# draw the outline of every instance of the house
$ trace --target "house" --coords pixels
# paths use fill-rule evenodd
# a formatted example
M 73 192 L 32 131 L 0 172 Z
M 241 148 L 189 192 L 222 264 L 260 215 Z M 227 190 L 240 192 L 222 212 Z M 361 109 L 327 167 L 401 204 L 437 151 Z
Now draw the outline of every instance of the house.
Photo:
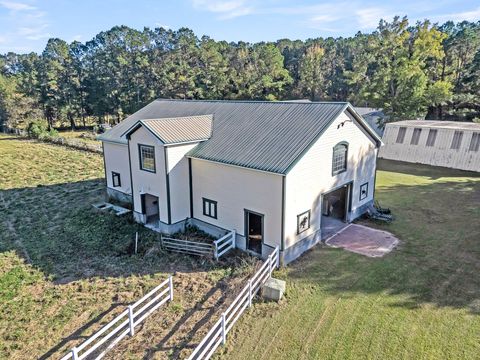
M 480 124 L 476 123 L 429 120 L 406 120 L 387 124 L 383 138 L 384 145 L 379 152 L 380 158 L 432 165 L 480 172 Z
M 135 219 L 165 233 L 172 233 L 182 228 L 186 221 L 213 235 L 220 236 L 233 229 L 237 232 L 236 246 L 265 257 L 278 245 L 284 263 L 290 262 L 319 241 L 335 228 L 360 216 L 373 201 L 377 151 L 382 141 L 348 102 L 329 102 L 207 101 L 158 99 L 141 109 L 102 135 L 108 195 L 117 199 L 131 202 Z

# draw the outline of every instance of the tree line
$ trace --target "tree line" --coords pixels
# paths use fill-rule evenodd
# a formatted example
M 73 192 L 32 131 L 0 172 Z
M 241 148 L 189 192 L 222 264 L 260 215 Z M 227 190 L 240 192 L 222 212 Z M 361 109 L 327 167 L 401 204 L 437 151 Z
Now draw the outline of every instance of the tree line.
M 209 99 L 245 99 L 266 100 L 309 99 L 315 101 L 349 101 L 358 106 L 382 108 L 390 121 L 423 117 L 469 121 L 480 118 L 480 22 L 433 24 L 427 20 L 410 25 L 407 18 L 396 17 L 390 22 L 381 20 L 376 31 L 368 34 L 358 32 L 354 37 L 316 38 L 303 41 L 284 39 L 273 42 L 256 43 L 216 41 L 206 36 L 199 38 L 190 29 L 169 30 L 162 28 L 145 28 L 141 31 L 124 26 L 118 26 L 100 33 L 87 43 L 69 42 L 56 38 L 49 39 L 42 53 L 17 54 L 12 52 L 0 56 L 0 126 L 11 128 L 25 127 L 32 120 L 45 119 L 50 127 L 57 125 L 84 126 L 92 121 L 116 123 L 156 98 Z

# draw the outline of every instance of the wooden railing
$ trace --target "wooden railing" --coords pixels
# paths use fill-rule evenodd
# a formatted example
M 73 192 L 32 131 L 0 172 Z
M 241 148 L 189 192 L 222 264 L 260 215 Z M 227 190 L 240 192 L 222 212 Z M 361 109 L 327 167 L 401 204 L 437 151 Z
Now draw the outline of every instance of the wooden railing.
M 239 294 L 209 331 L 195 349 L 188 359 L 189 360 L 209 359 L 220 345 L 226 343 L 226 336 L 236 322 L 247 308 L 251 307 L 253 298 L 258 292 L 266 281 L 271 275 L 274 269 L 279 266 L 279 248 L 277 247 L 268 258 Z
M 173 285 L 172 276 L 171 276 L 133 304 L 128 306 L 123 312 L 103 327 L 80 345 L 72 348 L 70 352 L 59 360 L 80 360 L 88 358 L 91 354 L 91 358 L 100 359 L 111 349 L 127 335 L 134 336 L 135 331 L 135 327 L 166 302 L 173 300 Z

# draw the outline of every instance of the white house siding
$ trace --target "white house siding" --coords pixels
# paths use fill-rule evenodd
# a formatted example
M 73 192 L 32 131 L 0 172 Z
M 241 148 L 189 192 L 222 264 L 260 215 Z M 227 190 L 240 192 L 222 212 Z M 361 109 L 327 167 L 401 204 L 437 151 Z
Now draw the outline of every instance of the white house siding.
M 245 237 L 244 210 L 250 210 L 264 215 L 264 243 L 272 247 L 279 246 L 281 242 L 282 200 L 282 176 L 274 174 L 263 172 L 217 163 L 192 158 L 193 202 L 193 214 L 195 218 L 207 223 L 229 230 L 235 229 L 240 237 Z M 202 198 L 217 201 L 217 219 L 205 216 L 202 207 L 203 203 Z
M 469 151 L 470 142 L 474 131 L 462 129 L 431 127 L 437 130 L 437 135 L 434 146 L 426 146 L 426 143 L 430 127 L 390 123 L 391 124 L 387 124 L 383 138 L 384 145 L 379 152 L 379 157 L 387 159 L 438 166 L 474 171 L 480 171 L 480 151 Z M 462 142 L 459 149 L 451 149 L 452 140 L 454 136 L 455 130 L 463 132 Z M 413 132 L 415 127 L 422 128 L 419 140 L 418 145 L 414 145 L 410 144 Z M 406 127 L 406 133 L 403 143 L 396 142 L 398 132 L 400 127 Z
M 373 200 L 377 150 L 373 141 L 357 123 L 352 123 L 346 114 L 342 113 L 329 127 L 286 176 L 285 205 L 285 249 L 289 248 L 307 238 L 316 238 L 308 247 L 320 240 L 322 194 L 353 181 L 352 206 L 350 220 L 359 214 L 362 205 L 366 205 Z M 332 161 L 333 147 L 338 143 L 344 141 L 348 142 L 348 156 L 347 171 L 332 177 Z M 297 216 L 307 210 L 311 211 L 310 228 L 299 235 L 297 233 Z M 368 181 L 368 195 L 365 200 L 359 201 L 360 186 Z M 344 125 L 337 128 L 344 121 Z M 300 253 L 306 249 L 301 249 Z
M 184 156 L 188 151 L 195 147 L 198 143 L 191 143 L 193 144 L 175 145 L 166 147 L 167 155 L 167 160 L 169 175 L 171 214 L 171 222 L 174 223 L 185 219 L 190 216 L 190 203 L 189 180 L 189 176 L 188 159 Z
M 160 216 L 160 222 L 168 223 L 167 189 L 166 184 L 165 161 L 165 153 L 163 143 L 147 130 L 141 127 L 132 134 L 129 142 L 130 150 L 130 156 L 132 175 L 134 212 L 136 213 L 136 217 L 138 220 L 142 210 L 141 205 L 141 194 L 147 193 L 158 197 Z M 138 144 L 155 146 L 155 163 L 156 173 L 145 171 L 140 169 Z
M 105 166 L 105 171 L 107 187 L 111 196 L 116 196 L 115 192 L 120 192 L 126 194 L 131 194 L 131 185 L 129 164 L 128 157 L 128 146 L 126 145 L 107 142 L 103 143 Z M 120 173 L 121 187 L 113 187 L 112 172 Z

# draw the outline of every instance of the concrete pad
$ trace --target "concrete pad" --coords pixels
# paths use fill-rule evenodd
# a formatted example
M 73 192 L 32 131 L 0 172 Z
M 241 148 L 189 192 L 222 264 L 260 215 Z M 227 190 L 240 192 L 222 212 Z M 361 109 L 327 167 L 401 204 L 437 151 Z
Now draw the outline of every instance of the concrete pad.
M 262 287 L 262 296 L 267 299 L 276 301 L 278 302 L 282 298 L 286 288 L 286 282 L 282 280 L 273 278 L 269 278 L 264 284 Z
M 371 257 L 381 257 L 390 252 L 396 247 L 399 241 L 395 236 L 388 232 L 371 228 L 366 226 L 355 224 L 351 224 L 346 227 L 325 241 L 326 244 L 332 247 L 338 248 L 342 248 L 348 251 Z

